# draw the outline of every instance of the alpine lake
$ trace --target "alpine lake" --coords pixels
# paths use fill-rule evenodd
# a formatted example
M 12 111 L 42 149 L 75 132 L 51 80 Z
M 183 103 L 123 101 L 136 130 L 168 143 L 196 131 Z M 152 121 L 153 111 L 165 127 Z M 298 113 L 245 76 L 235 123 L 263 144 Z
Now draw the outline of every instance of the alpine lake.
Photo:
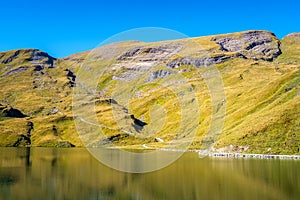
M 300 199 L 300 160 L 263 159 L 227 158 L 206 157 L 200 158 L 196 152 L 187 152 L 170 165 L 156 171 L 145 173 L 131 173 L 118 171 L 103 164 L 96 159 L 84 148 L 41 148 L 37 147 L 27 148 L 2 148 L 0 150 L 0 200 L 15 199 L 128 199 L 220 199 L 247 199 L 251 200 L 256 199 L 281 199 Z

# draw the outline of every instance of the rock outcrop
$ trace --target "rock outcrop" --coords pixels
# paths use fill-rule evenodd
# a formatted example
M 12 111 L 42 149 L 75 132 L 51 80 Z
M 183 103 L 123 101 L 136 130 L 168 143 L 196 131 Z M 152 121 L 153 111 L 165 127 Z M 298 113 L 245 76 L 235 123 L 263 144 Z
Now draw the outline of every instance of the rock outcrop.
M 202 66 L 208 67 L 209 66 L 215 64 L 219 64 L 229 60 L 230 59 L 241 57 L 239 58 L 244 58 L 246 57 L 239 53 L 235 53 L 237 54 L 225 55 L 227 54 L 221 54 L 209 56 L 205 56 L 198 58 L 193 58 L 189 57 L 179 58 L 173 60 L 167 63 L 166 66 L 168 68 L 176 68 L 181 66 L 185 66 L 192 65 L 198 68 Z
M 140 74 L 147 73 L 150 69 L 158 64 L 168 61 L 171 57 L 179 52 L 183 47 L 183 45 L 179 43 L 169 44 L 163 45 L 156 47 L 146 47 L 140 46 L 128 49 L 117 58 L 117 62 L 111 67 L 115 70 L 122 69 L 123 73 L 119 75 L 113 75 L 113 79 L 117 80 L 121 80 L 129 82 L 138 78 Z
M 23 114 L 20 110 L 10 107 L 0 105 L 0 112 L 2 117 L 6 117 L 19 118 L 23 118 L 27 116 Z
M 44 64 L 48 66 L 49 67 L 54 67 L 54 61 L 57 59 L 42 51 L 37 49 L 20 49 L 22 50 L 17 50 L 9 51 L 4 53 L 0 53 L 0 64 L 9 64 L 15 61 L 16 61 L 19 63 L 26 62 L 26 61 L 32 64 Z
M 66 75 L 68 80 L 70 81 L 68 83 L 69 87 L 75 87 L 76 81 L 75 83 L 76 77 L 76 76 L 70 69 L 66 69 L 64 70 L 68 73 Z
M 147 82 L 149 82 L 159 78 L 164 78 L 170 75 L 176 73 L 172 71 L 161 70 L 157 70 L 157 71 L 152 72 L 150 77 L 148 78 Z
M 131 49 L 130 49 L 117 58 L 117 60 L 122 61 L 126 61 L 136 59 L 140 61 L 149 61 L 147 62 L 154 61 L 163 61 L 169 58 L 173 55 L 177 53 L 181 50 L 183 46 L 180 44 L 172 44 L 168 45 L 164 45 L 156 47 L 135 47 Z
M 35 49 L 31 51 L 31 56 L 27 60 L 34 64 L 39 64 L 41 63 L 50 65 L 48 66 L 50 67 L 54 67 L 54 60 L 55 62 L 56 58 L 54 58 L 49 55 L 45 52 L 41 51 L 37 49 Z
M 17 68 L 9 71 L 4 74 L 5 75 L 9 75 L 18 73 L 26 71 L 29 69 L 29 66 L 21 66 Z
M 17 58 L 21 51 L 22 50 L 16 50 L 18 51 L 14 51 L 9 54 L 9 52 L 0 54 L 0 64 L 7 64 L 11 62 L 16 58 Z M 6 55 L 7 54 L 9 55 Z
M 212 38 L 212 42 L 213 41 L 220 45 L 220 50 L 227 52 L 236 52 L 241 54 L 247 58 L 260 59 L 270 61 L 277 57 L 281 54 L 280 46 L 280 42 L 273 33 L 265 31 L 247 31 L 242 33 L 238 35 L 231 35 L 219 36 Z

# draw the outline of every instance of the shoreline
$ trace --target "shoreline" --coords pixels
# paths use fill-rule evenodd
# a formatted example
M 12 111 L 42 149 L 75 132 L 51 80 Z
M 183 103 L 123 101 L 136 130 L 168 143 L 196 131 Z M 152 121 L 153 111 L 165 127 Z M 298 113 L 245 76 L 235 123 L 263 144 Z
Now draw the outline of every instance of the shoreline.
M 300 160 L 300 155 L 286 155 L 266 154 L 261 154 L 241 153 L 235 153 L 215 152 L 210 152 L 206 150 L 188 149 L 180 149 L 160 148 L 156 148 L 150 147 L 144 144 L 143 144 L 141 149 L 140 148 L 136 148 L 130 149 L 118 147 L 105 147 L 104 149 L 108 149 L 114 150 L 112 149 L 126 150 L 157 150 L 171 152 L 179 152 L 183 153 L 188 152 L 197 153 L 200 159 L 201 158 L 205 157 L 220 158 L 225 158 L 250 159 L 270 159 L 291 160 Z M 64 148 L 66 147 L 50 147 L 36 146 L 32 146 L 30 147 L 0 147 L 1 148 L 47 148 L 68 149 L 89 149 L 98 148 L 96 147 L 71 147 Z
M 266 154 L 261 154 L 241 153 L 236 153 L 214 152 L 210 152 L 206 150 L 194 150 L 190 149 L 186 150 L 174 149 L 169 149 L 164 148 L 160 149 L 152 149 L 154 150 L 158 150 L 174 152 L 174 151 L 179 152 L 193 152 L 198 154 L 200 159 L 201 158 L 208 156 L 206 157 L 219 158 L 227 158 L 250 159 L 271 159 L 290 160 L 300 160 L 300 155 L 286 155 Z
M 300 160 L 300 155 L 286 155 L 266 154 L 261 154 L 241 153 L 235 153 L 215 152 L 210 152 L 207 150 L 203 150 L 189 149 L 185 150 L 179 149 L 175 149 L 159 148 L 161 149 L 151 148 L 154 150 L 158 150 L 174 152 L 183 152 L 181 153 L 188 152 L 193 152 L 198 154 L 200 159 L 201 158 L 208 156 L 206 157 L 221 158 L 236 158 L 241 159 L 239 158 L 252 159 L 272 159 L 291 160 Z M 148 146 L 148 150 L 150 149 Z
M 198 151 L 199 157 L 204 156 L 214 157 L 223 158 L 244 158 L 249 159 L 247 158 L 262 159 L 272 159 L 289 160 L 300 160 L 300 155 L 283 155 L 265 154 L 255 154 L 237 153 L 205 153 L 201 151 Z

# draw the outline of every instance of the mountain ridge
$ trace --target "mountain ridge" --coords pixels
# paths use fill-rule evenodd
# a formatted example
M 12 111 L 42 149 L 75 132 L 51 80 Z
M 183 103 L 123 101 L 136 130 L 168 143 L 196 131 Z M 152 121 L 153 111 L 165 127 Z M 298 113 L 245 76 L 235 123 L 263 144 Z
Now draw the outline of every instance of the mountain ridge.
M 209 37 L 222 36 L 231 35 L 239 33 L 256 32 L 264 32 L 269 33 L 276 37 L 279 41 L 280 40 L 273 32 L 266 30 L 245 30 L 247 31 L 243 31 L 231 33 L 225 33 L 221 34 L 209 35 L 203 36 L 189 37 L 189 39 L 192 39 Z M 46 53 L 48 54 L 47 52 L 42 50 L 43 49 L 29 48 L 20 48 L 16 49 L 13 49 L 0 52 L 0 60 L 4 53 L 5 54 L 10 52 L 19 51 L 29 51 L 34 50 Z M 124 41 L 116 42 L 104 45 L 104 46 L 119 43 L 137 42 L 146 43 L 154 43 L 165 42 L 163 41 L 151 42 L 147 42 L 135 40 L 126 40 L 128 41 Z M 72 54 L 63 57 L 57 58 L 56 58 L 50 55 L 51 57 L 60 60 L 58 59 L 63 59 L 67 58 L 71 56 L 76 56 L 74 55 L 85 53 L 90 51 L 92 50 L 87 50 L 83 51 Z M 296 36 L 300 34 L 300 32 L 293 32 L 289 34 L 288 34 L 282 38 L 291 36 L 296 35 Z M 167 41 L 178 41 L 186 39 L 188 39 L 188 38 L 183 38 L 184 39 L 180 39 L 164 40 Z
M 0 102 L 0 146 L 54 146 L 63 147 L 80 146 L 88 144 L 92 146 L 119 146 L 123 148 L 143 148 L 142 144 L 155 148 L 165 147 L 168 141 L 176 141 L 174 148 L 188 137 L 189 130 L 193 130 L 197 117 L 188 116 L 184 119 L 172 105 L 179 105 L 177 99 L 181 94 L 187 101 L 190 90 L 200 104 L 196 107 L 191 101 L 184 104 L 196 114 L 196 109 L 204 113 L 199 116 L 194 138 L 189 148 L 194 149 L 201 149 L 211 123 L 214 112 L 226 106 L 226 115 L 222 132 L 213 136 L 214 148 L 229 151 L 284 154 L 299 154 L 300 123 L 297 119 L 299 114 L 296 108 L 298 104 L 298 91 L 300 43 L 299 33 L 292 33 L 280 40 L 272 32 L 251 30 L 242 32 L 150 43 L 140 42 L 125 42 L 109 44 L 90 51 L 82 52 L 57 59 L 40 50 L 34 49 L 25 49 L 0 52 L 0 84 L 2 95 Z M 106 139 L 94 132 L 95 139 L 88 141 L 78 135 L 74 124 L 83 123 L 77 115 L 73 120 L 72 96 L 73 91 L 83 86 L 83 76 L 102 72 L 91 100 L 82 103 L 83 107 L 91 104 L 95 106 L 97 123 L 105 125 L 102 129 Z M 219 99 L 218 105 L 212 105 L 209 88 L 201 74 L 212 68 L 217 68 L 224 82 L 225 100 Z M 134 87 L 134 97 L 128 105 L 122 102 L 121 93 L 129 90 Z M 17 110 L 27 116 L 22 118 L 7 115 L 9 109 Z M 133 126 L 134 122 L 130 116 L 147 124 L 142 128 Z M 182 91 L 175 95 L 171 93 L 172 84 L 176 84 Z M 187 82 L 187 86 L 180 82 L 182 78 Z M 183 131 L 178 129 L 180 124 L 184 127 Z

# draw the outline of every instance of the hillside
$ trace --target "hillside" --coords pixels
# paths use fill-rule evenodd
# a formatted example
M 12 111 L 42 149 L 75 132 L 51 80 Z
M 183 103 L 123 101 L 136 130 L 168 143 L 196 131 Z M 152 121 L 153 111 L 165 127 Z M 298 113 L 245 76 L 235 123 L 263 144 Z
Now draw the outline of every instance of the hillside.
M 0 146 L 52 146 L 61 147 L 100 146 L 109 147 L 118 146 L 129 149 L 160 148 L 177 148 L 204 149 L 212 147 L 221 151 L 231 151 L 251 153 L 300 154 L 300 33 L 292 33 L 280 40 L 272 33 L 267 31 L 247 31 L 236 33 L 151 43 L 132 41 L 115 43 L 60 59 L 53 58 L 45 52 L 35 49 L 23 49 L 4 52 L 0 53 Z

